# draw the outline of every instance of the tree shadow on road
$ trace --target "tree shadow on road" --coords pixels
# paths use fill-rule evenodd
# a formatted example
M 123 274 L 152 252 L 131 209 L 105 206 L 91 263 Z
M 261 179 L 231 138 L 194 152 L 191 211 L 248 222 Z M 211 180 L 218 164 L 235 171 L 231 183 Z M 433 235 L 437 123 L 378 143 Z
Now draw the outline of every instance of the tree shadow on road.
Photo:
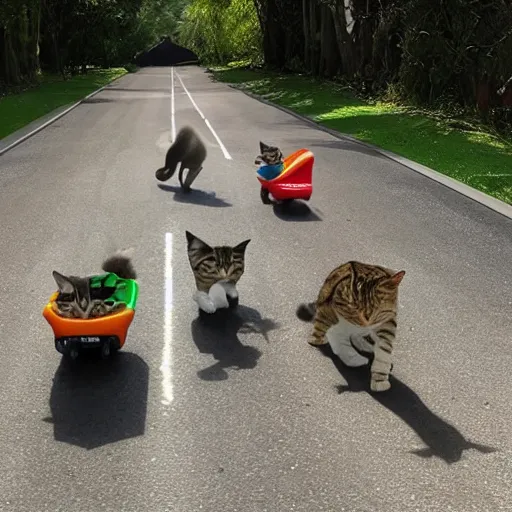
M 130 438 L 143 435 L 145 431 L 149 373 L 149 367 L 137 354 L 120 351 L 112 361 L 103 361 L 93 355 L 84 354 L 73 364 L 63 357 L 54 377 L 50 400 L 51 416 L 42 421 L 54 424 L 54 439 L 89 450 Z
M 178 186 L 169 185 L 158 183 L 157 185 L 161 190 L 174 193 L 173 199 L 178 202 L 183 203 L 187 203 L 211 207 L 231 207 L 232 204 L 216 196 L 215 192 L 208 192 L 197 189 L 193 189 L 189 192 L 185 192 Z
M 316 222 L 324 220 L 308 205 L 304 201 L 297 200 L 289 203 L 277 203 L 273 204 L 274 215 L 281 220 L 291 222 Z
M 258 348 L 242 344 L 238 337 L 238 332 L 251 332 L 260 333 L 268 342 L 268 333 L 272 330 L 279 328 L 279 324 L 268 318 L 262 318 L 258 310 L 241 305 L 235 310 L 220 310 L 213 315 L 201 314 L 191 322 L 191 331 L 194 342 L 201 353 L 211 354 L 216 362 L 207 368 L 198 371 L 198 375 L 202 380 L 211 381 L 219 381 L 228 379 L 229 375 L 226 369 L 241 370 L 255 368 L 262 353 Z
M 162 93 L 171 95 L 171 91 L 170 87 L 168 88 L 134 88 L 124 87 L 106 86 L 105 89 L 107 91 L 114 91 L 133 92 L 137 92 L 158 93 Z
M 95 97 L 97 96 L 82 100 L 81 104 L 98 104 L 111 103 L 115 101 L 114 99 L 102 97 Z
M 373 399 L 392 412 L 406 423 L 425 442 L 426 448 L 410 452 L 423 458 L 438 457 L 450 464 L 458 462 L 461 458 L 465 450 L 474 449 L 482 453 L 491 453 L 497 451 L 495 448 L 471 442 L 465 438 L 459 430 L 438 416 L 427 407 L 416 393 L 404 383 L 392 375 L 390 376 L 391 388 L 388 392 L 372 393 L 369 386 L 370 380 L 369 366 L 360 368 L 351 368 L 344 365 L 333 353 L 329 345 L 318 347 L 324 355 L 331 358 L 347 384 L 337 386 L 338 392 L 368 392 Z

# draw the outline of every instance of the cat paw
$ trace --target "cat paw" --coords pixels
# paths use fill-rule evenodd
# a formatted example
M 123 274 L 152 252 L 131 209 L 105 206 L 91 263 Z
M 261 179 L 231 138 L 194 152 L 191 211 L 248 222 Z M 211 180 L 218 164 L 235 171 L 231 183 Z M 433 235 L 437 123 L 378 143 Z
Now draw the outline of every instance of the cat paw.
M 313 346 L 320 346 L 328 344 L 326 343 L 328 342 L 324 339 L 318 339 L 314 337 L 311 337 L 308 341 L 309 344 Z
M 216 312 L 216 308 L 210 297 L 204 292 L 199 292 L 199 291 L 194 294 L 193 298 L 197 304 L 200 309 L 206 313 L 212 314 Z
M 226 296 L 227 294 L 228 299 L 238 299 L 238 292 L 234 284 L 228 282 L 225 286 Z
M 372 380 L 370 384 L 370 388 L 372 392 L 381 392 L 389 390 L 391 387 L 391 385 L 389 381 L 374 381 Z

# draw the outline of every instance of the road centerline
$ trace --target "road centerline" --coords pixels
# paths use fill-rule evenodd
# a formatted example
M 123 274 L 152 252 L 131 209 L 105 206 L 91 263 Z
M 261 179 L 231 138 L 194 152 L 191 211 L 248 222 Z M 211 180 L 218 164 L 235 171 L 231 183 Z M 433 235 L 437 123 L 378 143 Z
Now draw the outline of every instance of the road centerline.
M 172 233 L 165 233 L 165 242 L 164 281 L 164 317 L 163 334 L 164 340 L 162 354 L 162 362 L 160 368 L 162 376 L 162 392 L 163 398 L 161 402 L 164 405 L 170 405 L 173 400 L 172 369 L 172 324 L 173 302 L 173 276 L 172 261 L 173 239 Z
M 174 142 L 176 135 L 175 112 L 175 98 L 174 75 L 174 68 L 171 67 L 171 143 Z
M 176 75 L 180 83 L 191 102 L 194 107 L 207 126 L 219 145 L 224 155 L 227 160 L 232 160 L 231 156 L 224 145 L 212 126 L 201 110 L 184 84 L 182 79 L 176 71 Z

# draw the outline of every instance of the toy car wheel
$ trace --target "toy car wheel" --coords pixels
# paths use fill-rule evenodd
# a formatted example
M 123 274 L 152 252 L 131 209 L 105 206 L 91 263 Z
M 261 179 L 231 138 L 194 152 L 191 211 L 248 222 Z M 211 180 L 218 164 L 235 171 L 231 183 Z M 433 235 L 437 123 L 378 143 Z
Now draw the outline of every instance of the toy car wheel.
M 262 203 L 267 205 L 272 203 L 272 202 L 269 197 L 269 191 L 266 189 L 262 187 L 260 193 L 260 197 L 262 201 Z
M 63 355 L 65 352 L 64 344 L 63 344 L 62 340 L 58 339 L 56 340 L 55 341 L 55 347 L 58 352 Z
M 102 345 L 101 348 L 101 355 L 102 359 L 109 359 L 111 356 L 112 352 L 111 341 L 109 337 Z
M 77 348 L 73 347 L 71 347 L 68 353 L 69 359 L 73 362 L 74 362 L 78 359 L 79 353 Z
M 229 306 L 230 309 L 234 309 L 238 307 L 239 303 L 239 297 L 231 298 L 228 296 L 227 298 Z
M 101 347 L 101 358 L 105 360 L 113 358 L 116 355 L 120 348 L 120 344 L 118 338 L 114 336 L 112 336 L 103 343 Z
M 216 313 L 208 313 L 206 312 L 200 308 L 198 308 L 198 313 L 200 318 L 204 320 L 207 320 L 212 318 L 215 314 Z

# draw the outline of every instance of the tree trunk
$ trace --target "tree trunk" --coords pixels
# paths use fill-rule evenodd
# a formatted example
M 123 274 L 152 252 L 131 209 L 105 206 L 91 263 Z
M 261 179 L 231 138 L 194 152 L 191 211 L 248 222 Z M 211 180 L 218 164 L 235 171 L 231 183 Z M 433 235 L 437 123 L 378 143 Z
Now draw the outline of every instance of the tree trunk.
M 319 70 L 319 74 L 332 78 L 336 75 L 339 69 L 340 59 L 336 42 L 336 36 L 334 28 L 332 13 L 328 6 L 322 4 L 321 9 L 321 36 L 320 43 L 321 53 Z
M 309 23 L 308 19 L 309 15 L 309 3 L 314 0 L 303 0 L 302 3 L 303 25 L 304 39 L 304 62 L 306 63 L 310 62 L 311 56 L 311 47 L 312 45 L 311 40 L 311 36 L 309 28 Z
M 337 1 L 335 4 L 330 6 L 332 13 L 336 36 L 336 40 L 338 47 L 341 60 L 341 70 L 343 74 L 349 78 L 353 78 L 356 73 L 357 66 L 354 60 L 354 56 L 353 41 L 351 36 L 347 31 L 347 24 L 345 12 L 345 3 L 342 1 Z

